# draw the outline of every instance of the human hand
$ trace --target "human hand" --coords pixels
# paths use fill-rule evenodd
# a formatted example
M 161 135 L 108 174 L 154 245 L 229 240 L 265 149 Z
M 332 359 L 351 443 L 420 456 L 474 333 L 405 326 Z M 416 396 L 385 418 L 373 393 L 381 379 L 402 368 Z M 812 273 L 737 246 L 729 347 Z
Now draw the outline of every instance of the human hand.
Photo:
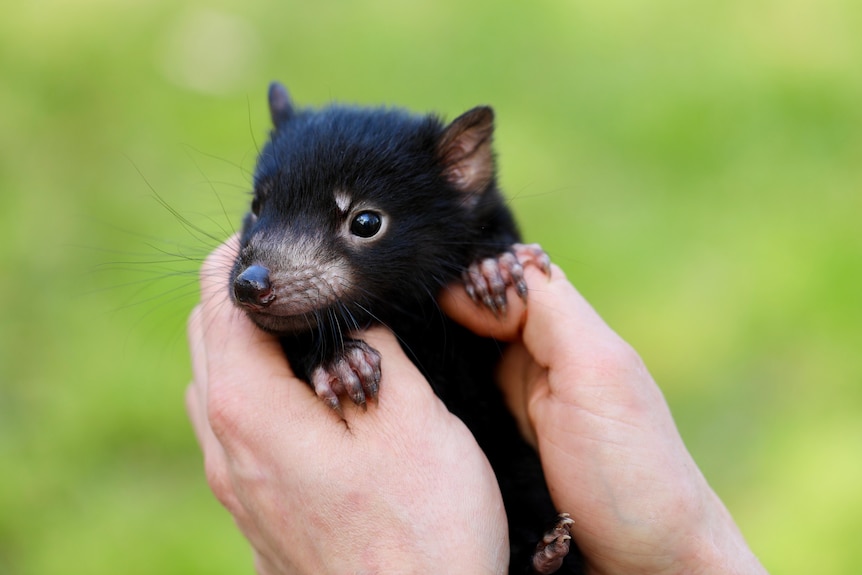
M 228 243 L 209 257 L 201 271 L 202 301 L 190 318 L 188 329 L 194 376 L 186 395 L 187 408 L 203 453 L 208 483 L 253 546 L 257 570 L 261 575 L 366 572 L 497 574 L 505 572 L 508 561 L 507 525 L 502 501 L 492 469 L 467 428 L 445 408 L 387 330 L 377 327 L 362 337 L 381 353 L 383 367 L 379 398 L 364 411 L 346 401 L 343 420 L 292 373 L 277 338 L 262 332 L 227 300 L 226 285 L 236 245 Z
M 511 288 L 508 293 L 509 311 L 502 319 L 474 304 L 460 287 L 445 290 L 439 302 L 446 313 L 478 334 L 511 342 L 498 369 L 498 381 L 524 435 L 538 450 L 551 494 L 558 509 L 570 513 L 575 522 L 572 535 L 585 556 L 590 572 L 599 574 L 764 573 L 721 501 L 708 485 L 680 437 L 662 394 L 635 351 L 607 326 L 555 265 L 549 278 L 532 265 L 524 269 L 529 289 L 529 303 L 526 307 Z

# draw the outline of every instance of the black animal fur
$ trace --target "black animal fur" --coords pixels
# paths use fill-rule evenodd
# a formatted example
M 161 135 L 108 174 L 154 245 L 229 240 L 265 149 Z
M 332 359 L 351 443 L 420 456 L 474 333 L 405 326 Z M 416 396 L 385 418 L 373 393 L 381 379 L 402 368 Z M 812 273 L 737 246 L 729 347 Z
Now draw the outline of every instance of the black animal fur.
M 417 116 L 398 110 L 332 106 L 317 110 L 294 108 L 284 89 L 275 84 L 269 92 L 274 129 L 259 158 L 255 176 L 255 194 L 252 211 L 246 218 L 241 237 L 242 250 L 234 268 L 232 279 L 254 263 L 279 266 L 278 242 L 316 245 L 316 257 L 334 266 L 347 264 L 348 295 L 303 316 L 301 320 L 281 325 L 250 312 L 261 327 L 280 334 L 288 358 L 298 374 L 308 380 L 313 369 L 341 354 L 350 333 L 379 322 L 391 328 L 448 408 L 468 425 L 496 471 L 508 516 L 512 559 L 510 573 L 527 573 L 536 543 L 556 516 L 536 453 L 523 441 L 492 377 L 504 344 L 476 336 L 442 315 L 434 299 L 443 287 L 458 280 L 471 262 L 503 253 L 520 240 L 517 226 L 496 183 L 489 147 L 494 116 L 490 108 L 475 108 L 447 127 L 435 116 Z M 340 236 L 344 217 L 332 199 L 334 189 L 347 192 L 353 200 L 384 211 L 389 223 L 384 235 L 367 246 L 353 246 Z M 488 157 L 475 160 L 487 164 L 487 173 L 462 173 L 458 155 L 465 150 L 446 146 L 460 122 L 486 126 L 475 134 Z M 560 573 L 580 573 L 579 558 L 574 547 Z

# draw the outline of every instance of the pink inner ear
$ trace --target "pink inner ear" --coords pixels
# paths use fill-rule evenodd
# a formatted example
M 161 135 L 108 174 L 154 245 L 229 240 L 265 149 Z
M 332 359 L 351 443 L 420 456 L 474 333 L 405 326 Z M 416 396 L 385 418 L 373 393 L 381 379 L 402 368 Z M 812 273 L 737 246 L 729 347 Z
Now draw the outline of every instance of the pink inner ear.
M 448 180 L 460 191 L 471 193 L 483 192 L 490 183 L 493 172 L 493 166 L 490 143 L 483 144 L 469 152 L 460 151 L 460 158 L 453 163 L 448 165 L 444 172 Z
M 459 190 L 468 193 L 481 193 L 488 187 L 493 176 L 493 158 L 491 144 L 493 129 L 493 112 L 488 108 L 476 108 L 466 113 L 457 119 L 448 127 L 441 140 L 440 155 L 443 160 L 445 177 Z

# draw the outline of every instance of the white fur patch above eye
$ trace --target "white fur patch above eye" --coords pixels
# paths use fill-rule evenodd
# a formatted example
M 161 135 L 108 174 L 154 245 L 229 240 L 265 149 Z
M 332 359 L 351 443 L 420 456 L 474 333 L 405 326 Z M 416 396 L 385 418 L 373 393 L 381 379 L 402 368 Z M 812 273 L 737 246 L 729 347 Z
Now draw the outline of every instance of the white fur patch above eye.
M 334 199 L 337 207 L 342 214 L 346 214 L 348 211 L 352 203 L 352 199 L 351 195 L 347 192 L 339 189 L 334 192 Z

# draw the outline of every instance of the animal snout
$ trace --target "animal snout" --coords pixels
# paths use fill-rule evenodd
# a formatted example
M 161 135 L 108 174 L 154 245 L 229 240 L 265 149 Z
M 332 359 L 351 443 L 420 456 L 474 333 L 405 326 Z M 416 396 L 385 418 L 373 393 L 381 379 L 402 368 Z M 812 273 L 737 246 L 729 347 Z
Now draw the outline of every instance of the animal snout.
M 238 303 L 247 307 L 267 307 L 275 298 L 270 279 L 270 272 L 266 267 L 259 265 L 252 265 L 247 268 L 235 278 L 233 288 L 234 294 Z

